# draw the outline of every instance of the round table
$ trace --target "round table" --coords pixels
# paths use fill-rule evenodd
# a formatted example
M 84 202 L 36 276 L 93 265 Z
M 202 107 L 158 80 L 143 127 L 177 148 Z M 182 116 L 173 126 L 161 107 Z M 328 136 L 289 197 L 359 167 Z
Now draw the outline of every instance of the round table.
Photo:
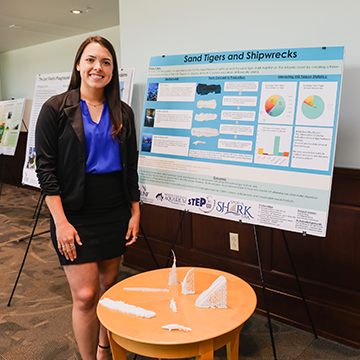
M 123 301 L 128 304 L 156 312 L 156 316 L 149 319 L 123 313 L 98 304 L 97 311 L 98 317 L 103 326 L 107 329 L 114 360 L 126 360 L 125 350 L 145 356 L 159 358 L 173 358 L 196 357 L 203 360 L 208 359 L 213 359 L 214 350 L 226 345 L 228 360 L 238 360 L 239 335 L 244 323 L 253 313 L 256 307 L 257 301 L 255 293 L 251 286 L 241 279 L 231 274 L 216 270 L 204 268 L 194 268 L 195 282 L 195 294 L 183 295 L 180 283 L 191 268 L 187 267 L 178 267 L 177 271 L 178 285 L 168 285 L 170 267 L 137 274 L 118 283 L 108 290 L 102 297 Z M 195 306 L 195 302 L 199 295 L 211 285 L 221 274 L 227 278 L 227 309 L 199 308 Z M 169 324 L 178 324 L 192 329 L 190 331 L 166 330 L 161 327 Z M 123 288 L 145 288 L 168 289 L 168 292 L 129 291 Z M 174 313 L 170 306 L 171 299 L 175 300 L 178 312 Z

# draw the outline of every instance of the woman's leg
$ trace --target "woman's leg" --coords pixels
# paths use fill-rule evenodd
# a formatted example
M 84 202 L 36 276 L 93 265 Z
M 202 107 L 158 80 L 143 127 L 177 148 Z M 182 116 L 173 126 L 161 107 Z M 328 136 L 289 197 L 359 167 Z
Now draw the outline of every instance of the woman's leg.
M 121 257 L 117 257 L 117 258 L 104 261 L 98 262 L 99 275 L 100 285 L 100 296 L 112 286 L 116 284 L 118 276 L 120 264 Z M 106 329 L 100 324 L 99 339 L 99 344 L 102 346 L 109 346 L 109 342 Z M 110 349 L 103 349 L 98 346 L 97 360 L 106 360 L 111 359 L 110 354 Z
M 72 312 L 74 334 L 83 360 L 96 360 L 96 355 L 99 330 L 99 322 L 96 313 L 96 308 L 99 298 L 100 291 L 99 278 L 99 274 L 98 263 L 92 263 L 64 266 L 65 273 L 70 286 L 73 300 L 73 314 Z

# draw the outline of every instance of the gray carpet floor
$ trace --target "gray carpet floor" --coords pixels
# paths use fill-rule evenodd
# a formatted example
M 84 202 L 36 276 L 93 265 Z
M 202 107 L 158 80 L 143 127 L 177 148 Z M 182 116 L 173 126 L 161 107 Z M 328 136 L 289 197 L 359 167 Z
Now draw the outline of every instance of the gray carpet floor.
M 28 244 L 28 239 L 21 240 L 31 234 L 34 222 L 33 216 L 39 197 L 38 192 L 4 184 L 0 196 L 0 360 L 81 360 L 73 334 L 71 323 L 71 297 L 64 273 L 58 262 L 55 252 L 52 247 L 48 231 L 49 225 L 49 212 L 44 204 L 35 233 L 47 232 L 33 238 L 19 281 L 14 293 L 10 306 L 7 306 Z M 360 351 L 322 338 L 315 340 L 313 334 L 273 321 L 272 323 L 276 347 L 277 359 L 286 360 L 344 360 L 348 359 L 360 360 Z M 239 354 L 241 359 L 253 359 L 270 360 L 274 359 L 266 317 L 255 314 L 247 322 L 241 332 Z M 134 270 L 122 267 L 119 273 L 119 280 L 135 274 Z M 215 360 L 226 360 L 225 347 L 215 351 Z M 133 360 L 135 355 L 128 352 L 128 360 Z M 138 356 L 136 360 L 146 360 L 143 356 Z

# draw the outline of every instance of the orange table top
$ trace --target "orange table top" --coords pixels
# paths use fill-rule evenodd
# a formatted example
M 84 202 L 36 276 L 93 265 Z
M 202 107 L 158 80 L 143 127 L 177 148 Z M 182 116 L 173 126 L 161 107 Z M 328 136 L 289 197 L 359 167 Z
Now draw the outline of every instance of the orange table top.
M 118 283 L 108 290 L 102 297 L 123 301 L 127 304 L 133 305 L 156 312 L 156 316 L 149 319 L 123 313 L 119 311 L 109 309 L 98 303 L 97 312 L 100 322 L 111 332 L 129 340 L 150 344 L 169 345 L 194 343 L 211 339 L 234 330 L 246 321 L 253 313 L 256 307 L 257 301 L 255 293 L 251 286 L 241 279 L 231 274 L 216 270 L 203 268 L 194 268 L 195 280 L 195 294 L 185 295 L 181 293 L 181 283 L 190 267 L 177 267 L 177 278 L 180 284 L 168 286 L 168 281 L 171 268 L 165 268 L 137 274 Z M 211 285 L 221 274 L 227 278 L 227 309 L 197 308 L 195 302 L 199 295 Z M 178 324 L 193 329 L 189 332 L 176 330 L 170 332 L 162 327 L 169 324 Z M 124 288 L 145 288 L 169 289 L 169 292 L 149 292 L 124 290 Z M 170 307 L 170 300 L 174 298 L 178 312 L 174 313 Z

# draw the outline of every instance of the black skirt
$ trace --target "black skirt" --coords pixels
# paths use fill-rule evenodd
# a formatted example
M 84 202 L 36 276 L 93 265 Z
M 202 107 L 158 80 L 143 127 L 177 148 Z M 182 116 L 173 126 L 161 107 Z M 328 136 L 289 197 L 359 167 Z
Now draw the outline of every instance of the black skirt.
M 102 174 L 86 174 L 85 183 L 85 192 L 84 203 L 82 207 L 79 211 L 64 211 L 68 220 L 78 232 L 82 245 L 80 246 L 75 242 L 77 257 L 74 261 L 66 260 L 65 256 L 60 254 L 58 247 L 56 236 L 56 230 L 54 222 L 51 216 L 50 222 L 51 238 L 55 249 L 58 255 L 61 265 L 67 265 L 78 264 L 108 260 L 121 256 L 126 251 L 125 238 L 131 213 L 127 204 L 123 193 L 121 177 L 121 171 Z

